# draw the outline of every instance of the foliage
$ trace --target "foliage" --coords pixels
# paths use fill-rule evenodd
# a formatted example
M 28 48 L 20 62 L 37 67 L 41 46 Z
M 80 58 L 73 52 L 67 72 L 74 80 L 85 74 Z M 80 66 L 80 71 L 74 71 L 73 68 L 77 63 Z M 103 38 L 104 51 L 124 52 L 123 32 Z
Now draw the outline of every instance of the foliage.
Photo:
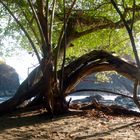
M 106 27 L 102 29 L 98 29 L 94 31 L 94 26 L 103 24 L 103 22 L 117 23 L 120 19 L 119 15 L 117 14 L 110 1 L 104 0 L 99 1 L 93 0 L 95 1 L 89 1 L 80 0 L 76 2 L 76 3 L 72 11 L 72 17 L 77 17 L 76 26 L 76 32 L 82 32 L 93 28 L 93 32 L 92 30 L 91 33 L 83 35 L 77 39 L 72 41 L 74 46 L 69 49 L 67 53 L 67 57 L 71 58 L 73 55 L 77 57 L 81 56 L 81 55 L 94 49 L 102 49 L 111 51 L 114 51 L 120 55 L 124 53 L 130 54 L 132 52 L 127 34 L 125 29 L 117 29 Z M 41 43 L 41 39 L 39 33 L 36 22 L 29 7 L 27 2 L 23 0 L 22 2 L 9 0 L 5 2 L 5 3 L 16 16 L 18 19 L 26 29 L 34 42 L 37 48 L 40 48 Z M 16 44 L 18 40 L 19 46 L 20 46 L 31 51 L 31 48 L 28 41 L 26 37 L 17 24 L 1 4 L 1 9 L 0 13 L 1 21 L 5 22 L 1 25 L 0 32 L 1 37 L 0 39 L 1 45 L 4 45 L 2 40 L 7 40 L 7 36 L 11 38 L 16 42 L 13 46 L 13 51 Z M 53 44 L 54 48 L 56 47 L 63 23 L 63 14 L 64 10 L 62 1 L 56 1 L 55 19 L 53 25 L 54 26 L 53 30 Z M 123 1 L 117 0 L 123 13 L 125 8 L 133 6 L 133 2 L 126 0 L 123 8 Z M 66 1 L 66 10 L 70 8 L 71 1 Z M 135 25 L 135 31 L 138 35 L 139 31 L 138 28 L 139 24 L 137 22 Z M 132 16 L 131 10 L 127 14 L 126 19 L 129 20 Z M 50 12 L 52 7 L 51 0 L 49 4 L 50 6 Z M 137 1 L 136 5 L 139 5 L 139 1 Z M 140 12 L 136 12 L 137 16 Z
M 112 82 L 110 81 L 112 80 L 110 76 L 113 72 L 103 72 L 95 74 L 96 78 L 96 83 L 103 83 L 101 82 L 105 83 L 104 82 L 108 83 Z

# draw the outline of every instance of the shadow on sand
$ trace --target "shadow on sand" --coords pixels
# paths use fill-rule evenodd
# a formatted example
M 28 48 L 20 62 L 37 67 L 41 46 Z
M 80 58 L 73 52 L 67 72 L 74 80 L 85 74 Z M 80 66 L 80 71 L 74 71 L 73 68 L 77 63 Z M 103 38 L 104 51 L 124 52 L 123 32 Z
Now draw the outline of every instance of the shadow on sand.
M 45 123 L 46 124 L 53 121 L 53 122 L 59 120 L 60 120 L 67 116 L 68 117 L 73 117 L 71 116 L 81 114 L 81 111 L 71 111 L 64 115 L 58 116 L 54 116 L 53 119 L 51 118 L 50 117 L 47 113 L 43 113 L 40 111 L 30 111 L 32 112 L 27 111 L 23 113 L 18 111 L 19 112 L 15 112 L 9 115 L 5 115 L 0 117 L 0 131 L 1 131 L 12 128 L 17 128 L 19 127 L 32 125 Z

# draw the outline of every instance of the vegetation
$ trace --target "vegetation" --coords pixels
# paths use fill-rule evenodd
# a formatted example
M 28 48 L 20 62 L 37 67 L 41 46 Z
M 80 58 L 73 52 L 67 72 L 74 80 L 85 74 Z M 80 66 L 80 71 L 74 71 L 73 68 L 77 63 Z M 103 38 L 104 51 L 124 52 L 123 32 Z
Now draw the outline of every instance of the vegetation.
M 137 98 L 137 90 L 140 78 L 140 60 L 139 60 L 137 48 L 139 41 L 140 0 L 128 0 L 72 0 L 74 1 L 66 0 L 34 0 L 36 1 L 29 0 L 25 1 L 13 0 L 0 0 L 0 6 L 2 7 L 1 16 L 9 20 L 6 27 L 4 29 L 4 36 L 13 36 L 18 40 L 20 39 L 21 46 L 27 49 L 30 46 L 35 53 L 39 62 L 39 66 L 33 70 L 25 81 L 21 84 L 14 97 L 0 104 L 0 114 L 15 110 L 20 105 L 25 101 L 34 97 L 34 100 L 30 102 L 30 106 L 39 105 L 47 109 L 50 114 L 59 114 L 67 112 L 69 106 L 65 99 L 66 96 L 69 95 L 79 81 L 84 77 L 95 72 L 110 71 L 115 71 L 134 81 L 134 89 L 133 98 L 138 107 L 140 108 L 139 102 Z M 136 66 L 119 58 L 120 57 L 127 54 L 132 56 L 136 61 Z M 115 52 L 119 56 L 114 56 L 111 52 Z M 18 36 L 15 32 L 18 31 Z

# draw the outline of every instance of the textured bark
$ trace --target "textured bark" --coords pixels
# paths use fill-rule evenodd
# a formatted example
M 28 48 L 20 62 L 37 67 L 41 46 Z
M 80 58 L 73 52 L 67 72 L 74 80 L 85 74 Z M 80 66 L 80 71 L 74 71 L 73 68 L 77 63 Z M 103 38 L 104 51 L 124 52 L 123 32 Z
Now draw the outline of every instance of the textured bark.
M 136 66 L 125 61 L 107 52 L 103 51 L 93 51 L 87 54 L 86 54 L 75 61 L 73 62 L 65 68 L 64 90 L 64 91 L 67 96 L 67 93 L 71 91 L 80 81 L 83 78 L 93 73 L 105 71 L 115 71 L 133 81 L 136 79 L 139 81 L 140 79 L 140 71 Z

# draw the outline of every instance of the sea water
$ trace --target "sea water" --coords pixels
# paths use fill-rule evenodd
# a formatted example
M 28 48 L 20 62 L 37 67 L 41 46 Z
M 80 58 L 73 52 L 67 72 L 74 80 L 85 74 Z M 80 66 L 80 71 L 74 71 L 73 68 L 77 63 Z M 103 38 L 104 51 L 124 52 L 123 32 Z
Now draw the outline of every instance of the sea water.
M 71 96 L 67 96 L 66 99 L 68 102 L 71 97 L 72 101 L 74 100 L 83 99 L 87 97 L 88 97 L 90 96 L 82 95 L 77 95 L 79 96 L 73 95 L 69 95 Z M 118 96 L 111 96 L 105 95 L 103 96 L 105 100 L 113 100 Z M 0 97 L 0 103 L 5 101 L 9 99 L 10 98 L 12 97 Z
M 0 97 L 0 103 L 1 103 L 9 99 L 10 98 L 12 97 Z
M 81 95 L 77 95 L 79 96 L 74 95 L 74 97 L 72 94 L 71 96 L 67 96 L 66 99 L 68 102 L 70 99 L 70 97 L 72 101 L 75 100 L 83 99 L 87 97 L 90 97 L 88 96 L 87 96 L 83 95 L 85 96 Z M 110 100 L 114 101 L 117 96 L 107 95 L 105 95 L 102 97 L 106 100 Z M 0 97 L 0 103 L 1 103 L 9 99 L 10 98 L 12 97 Z M 140 110 L 137 108 L 131 108 L 133 109 L 129 109 L 135 111 L 140 112 Z
M 113 102 L 117 96 L 118 95 L 102 95 L 102 97 L 103 97 L 105 102 L 103 102 L 105 103 L 101 102 L 106 105 L 112 105 L 107 101 L 112 101 Z M 72 101 L 86 98 L 86 97 L 90 97 L 85 95 L 84 96 L 82 95 L 77 95 L 79 96 L 73 95 L 75 96 L 71 95 L 69 96 L 67 96 L 66 99 L 68 102 L 70 99 L 70 97 Z M 129 109 L 135 111 L 140 112 L 140 110 L 136 107 L 132 108 Z M 108 102 L 108 103 L 107 104 L 107 102 Z
M 67 96 L 66 99 L 67 101 L 71 98 L 72 101 L 75 100 L 83 99 L 90 96 L 91 95 L 77 95 L 79 96 L 73 95 L 69 95 L 71 96 Z M 102 97 L 106 100 L 110 100 L 114 101 L 117 96 L 118 95 L 102 95 Z

